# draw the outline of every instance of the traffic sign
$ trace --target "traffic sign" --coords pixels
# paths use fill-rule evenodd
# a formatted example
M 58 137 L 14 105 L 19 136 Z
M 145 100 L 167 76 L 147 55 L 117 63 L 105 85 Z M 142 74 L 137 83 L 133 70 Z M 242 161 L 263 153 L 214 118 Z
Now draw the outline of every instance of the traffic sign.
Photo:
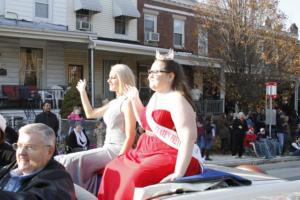
M 275 82 L 267 82 L 266 85 L 266 93 L 267 97 L 276 98 L 277 94 L 277 83 Z

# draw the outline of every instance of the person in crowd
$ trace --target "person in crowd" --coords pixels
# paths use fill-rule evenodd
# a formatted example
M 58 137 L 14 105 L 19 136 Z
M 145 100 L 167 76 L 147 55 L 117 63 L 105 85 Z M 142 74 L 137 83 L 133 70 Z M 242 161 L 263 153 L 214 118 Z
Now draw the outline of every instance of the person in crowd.
M 85 119 L 82 117 L 80 108 L 78 106 L 74 106 L 73 111 L 69 114 L 67 118 L 69 119 L 67 120 L 76 121 L 81 121 Z
M 259 132 L 257 134 L 257 138 L 255 142 L 254 143 L 254 150 L 257 156 L 259 157 L 263 157 L 267 159 L 270 159 L 275 157 L 278 155 L 280 155 L 280 151 L 281 152 L 279 143 L 277 139 L 275 139 L 268 137 L 264 128 L 261 128 Z
M 257 136 L 254 132 L 254 128 L 252 127 L 250 127 L 246 133 L 244 140 L 244 144 L 245 154 L 249 156 L 254 156 L 255 154 L 253 146 L 255 141 L 256 141 Z
M 211 161 L 212 160 L 210 157 L 210 151 L 212 147 L 214 139 L 215 139 L 216 133 L 216 127 L 212 120 L 212 114 L 211 116 L 210 114 L 206 116 L 204 123 L 204 133 L 201 137 L 201 145 L 200 143 L 201 153 L 204 157 L 205 155 L 205 160 Z
M 103 120 L 101 119 L 100 121 L 95 124 L 95 128 L 93 132 L 94 137 L 96 137 L 97 148 L 98 147 L 103 147 L 105 139 L 106 131 L 106 126 Z
M 4 165 L 5 166 L 15 160 L 15 152 L 12 147 L 11 145 L 6 142 L 5 141 L 5 133 L 0 128 L 0 167 L 1 169 Z
M 197 115 L 196 119 L 197 133 L 197 144 L 199 147 L 200 149 L 201 147 L 201 138 L 204 134 L 204 121 L 201 115 Z
M 220 115 L 219 118 L 217 125 L 217 135 L 220 137 L 221 143 L 220 149 L 222 154 L 224 155 L 230 148 L 230 131 L 228 127 L 228 125 L 227 118 L 225 113 L 224 113 Z
M 253 116 L 253 112 L 249 111 L 247 116 L 246 117 L 246 121 L 248 129 L 250 129 L 250 128 L 255 126 L 255 122 Z
M 290 126 L 291 136 L 291 140 L 293 141 L 297 138 L 298 138 L 299 131 L 298 127 L 300 124 L 300 118 L 296 110 L 293 110 L 291 115 L 289 119 L 290 119 Z
M 192 88 L 190 92 L 191 92 L 191 96 L 193 101 L 199 101 L 200 97 L 201 99 L 202 93 L 202 92 L 199 88 L 197 84 L 194 84 L 194 87 Z
M 5 142 L 6 142 L 11 145 L 12 144 L 16 142 L 18 138 L 18 135 L 17 131 L 15 131 L 12 127 L 8 126 L 7 125 L 6 119 L 0 114 L 0 131 L 1 129 L 4 133 Z
M 34 122 L 37 123 L 42 123 L 47 125 L 53 129 L 57 138 L 58 135 L 59 123 L 57 116 L 52 112 L 51 111 L 51 106 L 50 102 L 46 102 L 48 101 L 44 102 L 43 101 L 42 107 L 43 111 L 37 115 Z
M 16 151 L 16 163 L 13 163 L 8 167 L 0 169 L 0 199 L 39 199 L 50 200 L 54 199 L 59 200 L 76 200 L 74 186 L 71 177 L 61 164 L 52 159 L 51 159 L 55 150 L 56 137 L 54 131 L 47 125 L 40 123 L 35 123 L 26 125 L 20 128 L 18 142 L 13 144 L 13 147 Z
M 290 155 L 293 156 L 300 156 L 300 137 L 298 137 L 294 142 L 293 141 L 291 145 L 292 147 L 292 152 L 290 152 Z
M 0 168 L 7 165 L 16 160 L 15 153 L 14 149 L 12 148 L 11 144 L 16 142 L 18 138 L 18 133 L 12 128 L 8 126 L 7 125 L 5 118 L 0 114 Z
M 75 121 L 74 127 L 67 139 L 66 144 L 68 148 L 68 153 L 75 152 L 83 151 L 88 149 L 89 147 L 90 142 L 88 137 L 82 125 L 82 121 Z
M 233 123 L 237 116 L 237 114 L 233 112 L 229 112 L 227 115 L 228 129 L 229 127 L 230 137 L 230 144 L 229 148 L 232 153 L 233 151 L 233 146 L 234 138 L 234 134 Z
M 75 106 L 74 105 L 73 110 L 67 117 L 69 124 L 69 136 L 73 130 L 75 126 L 75 122 L 79 121 L 83 122 L 84 120 L 83 116 L 82 115 L 81 110 L 79 106 Z
M 232 156 L 235 156 L 238 152 L 238 157 L 240 158 L 242 157 L 244 152 L 243 143 L 246 132 L 248 130 L 247 123 L 245 119 L 245 116 L 243 112 L 239 112 L 236 119 L 233 120 L 233 124 L 232 125 L 233 129 L 232 142 L 233 142 L 232 147 Z
M 145 108 L 139 96 L 139 92 L 136 87 L 127 86 L 126 94 L 132 103 L 136 119 L 146 132 L 140 136 L 136 148 L 121 155 L 109 163 L 106 167 L 104 171 L 98 195 L 98 199 L 123 199 L 121 200 L 133 199 L 134 187 L 142 187 L 160 182 L 168 182 L 184 176 L 197 174 L 202 172 L 202 159 L 199 147 L 195 144 L 197 136 L 196 118 L 196 114 L 188 88 L 183 70 L 181 66 L 173 60 L 175 53 L 171 50 L 167 55 L 161 55 L 157 52 L 155 61 L 148 72 L 149 87 L 155 91 Z
M 284 152 L 285 142 L 288 133 L 287 132 L 289 127 L 288 126 L 288 116 L 286 116 L 284 112 L 280 110 L 278 110 L 278 113 L 276 119 L 276 134 L 280 145 L 281 153 L 282 154 Z
M 300 123 L 298 124 L 297 125 L 297 126 L 295 130 L 294 131 L 294 138 L 296 138 L 300 137 Z
M 116 93 L 116 98 L 99 108 L 92 108 L 87 96 L 86 87 L 86 80 L 80 80 L 77 85 L 77 90 L 79 91 L 83 108 L 85 112 L 86 118 L 103 118 L 106 125 L 106 135 L 103 147 L 69 154 L 56 156 L 55 159 L 64 165 L 76 184 L 81 186 L 96 195 L 98 190 L 98 172 L 103 169 L 109 161 L 126 152 L 132 147 L 135 137 L 136 121 L 130 101 L 124 94 L 125 89 L 125 85 L 135 86 L 135 77 L 131 69 L 127 66 L 123 64 L 117 64 L 113 66 L 112 65 L 107 82 L 109 83 L 109 90 Z

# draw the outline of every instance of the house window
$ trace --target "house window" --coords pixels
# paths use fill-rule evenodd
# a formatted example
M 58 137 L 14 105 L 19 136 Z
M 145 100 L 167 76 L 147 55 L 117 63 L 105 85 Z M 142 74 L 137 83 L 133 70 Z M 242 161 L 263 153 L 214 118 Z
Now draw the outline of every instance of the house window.
M 44 18 L 49 18 L 49 4 L 48 0 L 35 0 L 35 17 Z
M 89 11 L 85 10 L 81 10 L 76 12 L 76 29 L 81 30 L 91 30 L 90 21 L 90 15 Z
M 207 56 L 208 54 L 208 35 L 206 30 L 203 30 L 202 27 L 199 31 L 198 36 L 198 54 L 200 55 Z
M 43 54 L 43 49 L 31 48 L 21 48 L 20 53 L 21 58 L 20 73 L 20 84 L 25 85 L 32 85 L 36 86 L 41 87 L 42 83 L 42 74 Z
M 144 17 L 144 29 L 145 39 L 146 41 L 149 40 L 149 33 L 156 33 L 157 31 L 157 16 L 153 15 L 151 15 L 145 14 Z
M 184 47 L 184 28 L 185 22 L 183 20 L 175 19 L 174 20 L 174 28 L 173 41 L 174 47 L 180 48 Z
M 144 25 L 145 23 L 144 27 L 145 25 L 144 29 L 145 27 L 145 32 L 156 32 L 157 27 L 156 23 L 157 25 L 157 17 L 153 15 L 145 15 L 144 18 Z
M 83 66 L 81 65 L 71 65 L 71 63 L 68 67 L 68 81 L 69 85 L 72 83 L 77 82 L 80 80 L 78 79 L 83 79 Z
M 126 31 L 126 18 L 125 16 L 121 16 L 119 17 L 115 17 L 115 33 L 117 34 L 121 34 L 125 35 Z

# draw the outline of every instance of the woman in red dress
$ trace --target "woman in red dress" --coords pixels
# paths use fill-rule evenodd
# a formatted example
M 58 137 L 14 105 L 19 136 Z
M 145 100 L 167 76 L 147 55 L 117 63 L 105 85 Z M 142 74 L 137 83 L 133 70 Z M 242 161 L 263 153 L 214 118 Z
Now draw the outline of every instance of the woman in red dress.
M 201 155 L 198 147 L 195 143 L 197 136 L 196 115 L 183 72 L 182 67 L 173 61 L 174 54 L 171 50 L 167 55 L 161 55 L 157 52 L 155 61 L 152 66 L 148 76 L 150 88 L 155 91 L 146 108 L 143 105 L 139 97 L 138 90 L 134 87 L 128 87 L 126 95 L 130 98 L 136 118 L 140 125 L 145 129 L 145 133 L 141 135 L 137 144 L 136 149 L 131 150 L 111 161 L 105 168 L 97 199 L 112 200 L 110 199 L 125 200 L 129 200 L 133 199 L 135 187 L 142 187 L 161 182 L 173 181 L 178 178 L 188 175 L 193 175 L 202 172 L 202 166 Z

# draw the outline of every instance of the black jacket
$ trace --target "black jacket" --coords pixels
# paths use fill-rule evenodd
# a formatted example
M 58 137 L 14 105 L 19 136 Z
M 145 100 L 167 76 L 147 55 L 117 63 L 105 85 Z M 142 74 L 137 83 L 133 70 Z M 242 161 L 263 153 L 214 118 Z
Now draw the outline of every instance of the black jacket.
M 77 150 L 73 151 L 73 149 L 78 149 L 76 148 L 81 149 L 79 148 L 83 149 L 83 147 L 77 143 L 76 135 L 74 131 L 74 129 L 67 138 L 66 141 L 67 148 L 68 147 L 72 149 L 69 149 L 68 153 L 73 152 L 74 152 Z M 87 144 L 86 144 L 85 148 L 88 149 L 90 142 L 88 137 L 85 131 L 86 130 L 82 130 L 84 134 L 85 135 L 87 140 Z
M 39 114 L 38 114 L 35 119 L 35 123 L 42 123 L 47 125 L 53 129 L 57 137 L 57 133 L 59 128 L 59 122 L 56 115 L 54 113 L 50 112 L 43 112 Z
M 16 154 L 12 147 L 8 144 L 7 143 L 3 143 L 1 144 L 0 145 L 0 169 L 4 166 L 9 164 L 15 161 L 16 159 Z
M 13 129 L 12 127 L 8 126 L 6 126 L 6 128 L 4 132 L 5 134 L 5 139 L 9 144 L 13 144 L 13 143 L 17 142 L 18 138 L 18 132 Z
M 9 169 L 3 167 L 0 171 L 0 199 L 3 200 L 64 200 L 76 200 L 74 186 L 72 180 L 70 176 L 63 166 L 56 161 L 51 159 L 43 170 L 27 180 L 23 182 L 18 192 L 12 192 L 2 191 L 8 180 L 10 176 Z
M 4 132 L 5 136 L 5 138 L 4 136 L 6 142 L 0 144 L 0 168 L 13 162 L 16 160 L 16 154 L 12 147 L 11 148 L 11 144 L 17 142 L 18 138 L 18 133 L 12 128 L 8 126 L 7 126 Z M 9 143 L 6 143 L 7 142 Z

